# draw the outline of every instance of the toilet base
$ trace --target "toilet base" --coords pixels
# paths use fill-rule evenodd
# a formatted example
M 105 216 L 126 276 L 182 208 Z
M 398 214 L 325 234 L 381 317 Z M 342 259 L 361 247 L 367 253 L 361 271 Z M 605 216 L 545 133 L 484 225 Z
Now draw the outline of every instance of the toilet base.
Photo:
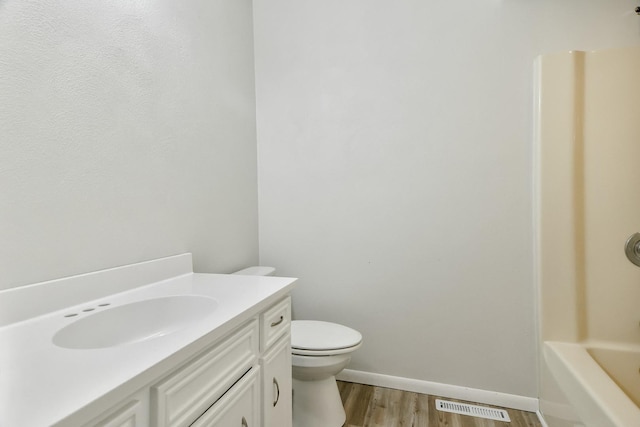
M 343 426 L 346 420 L 346 414 L 340 396 L 337 384 L 334 376 L 320 380 L 310 381 L 304 381 L 293 378 L 293 427 L 339 427 Z

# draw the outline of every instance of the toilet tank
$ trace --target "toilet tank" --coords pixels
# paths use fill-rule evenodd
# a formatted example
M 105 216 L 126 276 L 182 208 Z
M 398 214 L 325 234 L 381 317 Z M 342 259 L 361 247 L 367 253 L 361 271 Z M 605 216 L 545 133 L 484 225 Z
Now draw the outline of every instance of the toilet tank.
M 272 276 L 275 272 L 275 268 L 266 266 L 252 266 L 247 268 L 237 271 L 231 274 L 240 275 L 266 276 Z

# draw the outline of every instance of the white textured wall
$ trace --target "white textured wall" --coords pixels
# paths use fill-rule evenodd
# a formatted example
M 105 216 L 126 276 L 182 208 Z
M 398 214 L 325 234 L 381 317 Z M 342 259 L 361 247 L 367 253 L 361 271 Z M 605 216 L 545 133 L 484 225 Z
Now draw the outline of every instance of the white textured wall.
M 259 165 L 260 263 L 277 266 L 281 274 L 301 277 L 294 295 L 294 316 L 341 322 L 361 330 L 366 344 L 353 356 L 353 369 L 535 397 L 537 392 L 536 377 L 535 311 L 532 252 L 532 90 L 534 57 L 544 52 L 640 44 L 640 19 L 633 12 L 636 0 L 538 0 L 481 1 L 365 0 L 342 1 L 256 0 L 254 4 Z
M 250 0 L 123 1 L 90 2 L 71 0 L 0 0 L 0 290 L 46 279 L 190 251 L 198 271 L 228 271 L 257 261 L 257 196 L 252 12 Z

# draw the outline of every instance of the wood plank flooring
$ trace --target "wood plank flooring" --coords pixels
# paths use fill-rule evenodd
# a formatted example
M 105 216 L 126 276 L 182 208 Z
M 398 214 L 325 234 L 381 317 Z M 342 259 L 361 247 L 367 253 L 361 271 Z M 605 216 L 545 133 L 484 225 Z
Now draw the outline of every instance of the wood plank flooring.
M 542 427 L 535 413 L 526 412 L 503 408 L 499 408 L 507 410 L 511 419 L 511 423 L 496 421 L 439 411 L 435 407 L 435 399 L 440 397 L 385 388 L 338 381 L 338 385 L 347 416 L 345 427 Z M 474 402 L 464 402 L 474 404 Z M 454 399 L 445 399 L 455 401 Z

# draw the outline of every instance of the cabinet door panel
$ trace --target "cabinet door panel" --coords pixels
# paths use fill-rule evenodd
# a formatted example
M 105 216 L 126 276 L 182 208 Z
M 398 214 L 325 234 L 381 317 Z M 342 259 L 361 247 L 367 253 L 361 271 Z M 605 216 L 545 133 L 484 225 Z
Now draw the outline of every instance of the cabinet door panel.
M 189 425 L 215 402 L 246 372 L 256 363 L 258 355 L 259 335 L 258 322 L 254 320 L 196 359 L 151 388 L 154 427 L 185 427 Z
M 290 340 L 290 335 L 287 335 L 266 354 L 262 361 L 263 427 L 292 427 L 292 376 Z
M 193 423 L 191 427 L 260 427 L 260 408 L 259 404 L 260 400 L 260 379 L 259 375 L 260 371 L 260 367 L 254 367 L 217 402 Z

